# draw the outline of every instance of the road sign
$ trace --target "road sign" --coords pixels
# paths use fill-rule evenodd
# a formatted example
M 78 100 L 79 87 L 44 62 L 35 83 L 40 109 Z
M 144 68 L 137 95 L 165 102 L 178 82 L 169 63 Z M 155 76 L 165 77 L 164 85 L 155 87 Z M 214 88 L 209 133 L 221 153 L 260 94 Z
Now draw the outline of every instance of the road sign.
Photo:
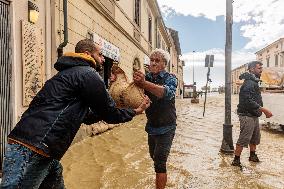
M 212 66 L 213 68 L 214 56 L 215 55 L 206 55 L 205 60 L 205 67 L 208 67 L 209 64 L 211 68 Z

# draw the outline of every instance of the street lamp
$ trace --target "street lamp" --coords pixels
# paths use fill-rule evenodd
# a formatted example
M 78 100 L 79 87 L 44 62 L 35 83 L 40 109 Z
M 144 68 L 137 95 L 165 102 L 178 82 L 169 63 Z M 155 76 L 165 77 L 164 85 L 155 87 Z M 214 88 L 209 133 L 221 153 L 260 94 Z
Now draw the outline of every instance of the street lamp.
M 194 70 L 194 55 L 195 51 L 193 51 L 193 85 L 195 85 L 195 76 L 194 73 L 195 75 Z

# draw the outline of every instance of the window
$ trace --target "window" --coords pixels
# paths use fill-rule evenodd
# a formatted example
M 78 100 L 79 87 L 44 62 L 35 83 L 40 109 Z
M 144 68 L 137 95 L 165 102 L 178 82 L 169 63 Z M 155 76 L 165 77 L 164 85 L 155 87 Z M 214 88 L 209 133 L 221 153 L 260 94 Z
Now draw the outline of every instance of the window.
M 160 34 L 158 32 L 157 37 L 157 48 L 160 48 L 161 46 L 161 40 L 160 42 L 161 38 L 160 40 Z
M 141 64 L 138 58 L 135 58 L 133 62 L 133 70 L 141 70 Z
M 278 67 L 278 55 L 275 55 L 275 67 Z
M 148 36 L 149 40 L 148 38 L 150 44 L 152 44 L 152 20 L 151 16 L 149 16 L 148 23 L 149 24 L 148 27 Z
M 269 56 L 266 60 L 267 64 L 267 67 L 269 67 Z
M 134 7 L 135 5 L 134 10 L 134 21 L 139 27 L 140 25 L 140 1 L 142 0 L 135 0 L 135 4 Z

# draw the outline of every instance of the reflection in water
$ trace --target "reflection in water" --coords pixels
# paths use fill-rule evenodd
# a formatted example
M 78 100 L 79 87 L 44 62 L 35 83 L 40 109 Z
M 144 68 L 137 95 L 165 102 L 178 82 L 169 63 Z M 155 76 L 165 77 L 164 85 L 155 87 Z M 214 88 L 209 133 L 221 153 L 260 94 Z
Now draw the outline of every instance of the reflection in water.
M 177 103 L 178 125 L 174 141 L 168 163 L 168 173 L 169 177 L 168 181 L 167 188 L 211 188 L 229 188 L 233 189 L 242 188 L 284 188 L 284 153 L 283 149 L 284 143 L 284 135 L 262 131 L 262 136 L 261 143 L 258 147 L 257 152 L 261 161 L 259 164 L 248 162 L 249 153 L 248 149 L 244 149 L 241 160 L 244 165 L 242 169 L 230 166 L 233 156 L 220 154 L 219 151 L 222 139 L 222 131 L 224 118 L 224 104 L 223 102 L 224 96 L 209 96 L 205 118 L 202 117 L 203 108 L 202 107 L 203 103 L 197 104 L 191 104 L 190 99 L 178 100 Z M 146 121 L 144 115 L 136 117 L 132 122 L 95 137 L 87 139 L 72 146 L 65 155 L 62 161 L 64 168 L 64 177 L 67 189 L 94 189 L 101 188 L 134 189 L 132 188 L 143 189 L 154 188 L 154 169 L 148 153 L 147 138 L 144 127 Z M 232 120 L 234 126 L 233 131 L 233 138 L 236 142 L 239 131 L 238 117 L 233 113 Z M 234 95 L 232 109 L 235 112 L 237 99 Z

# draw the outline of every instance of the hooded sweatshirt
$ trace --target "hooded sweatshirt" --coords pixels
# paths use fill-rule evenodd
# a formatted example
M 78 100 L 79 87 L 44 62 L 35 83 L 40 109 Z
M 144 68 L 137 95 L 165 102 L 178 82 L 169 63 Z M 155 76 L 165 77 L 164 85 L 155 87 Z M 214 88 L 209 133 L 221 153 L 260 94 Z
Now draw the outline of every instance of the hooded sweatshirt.
M 11 132 L 7 137 L 22 144 L 26 144 L 42 151 L 52 158 L 60 160 L 71 144 L 82 122 L 90 124 L 102 120 L 112 124 L 130 121 L 135 116 L 135 112 L 131 109 L 121 109 L 115 108 L 115 104 L 113 100 L 109 95 L 106 89 L 103 81 L 99 74 L 89 65 L 95 65 L 95 61 L 92 57 L 82 54 L 70 53 L 58 59 L 54 66 L 59 72 L 49 80 L 45 84 L 33 99 L 28 108 L 23 114 L 20 120 Z
M 252 117 L 260 117 L 263 113 L 259 110 L 263 105 L 259 84 L 260 79 L 255 76 L 254 74 L 247 72 L 240 75 L 239 79 L 244 81 L 243 85 L 241 87 L 239 95 L 239 102 L 237 111 L 239 115 L 247 116 Z

